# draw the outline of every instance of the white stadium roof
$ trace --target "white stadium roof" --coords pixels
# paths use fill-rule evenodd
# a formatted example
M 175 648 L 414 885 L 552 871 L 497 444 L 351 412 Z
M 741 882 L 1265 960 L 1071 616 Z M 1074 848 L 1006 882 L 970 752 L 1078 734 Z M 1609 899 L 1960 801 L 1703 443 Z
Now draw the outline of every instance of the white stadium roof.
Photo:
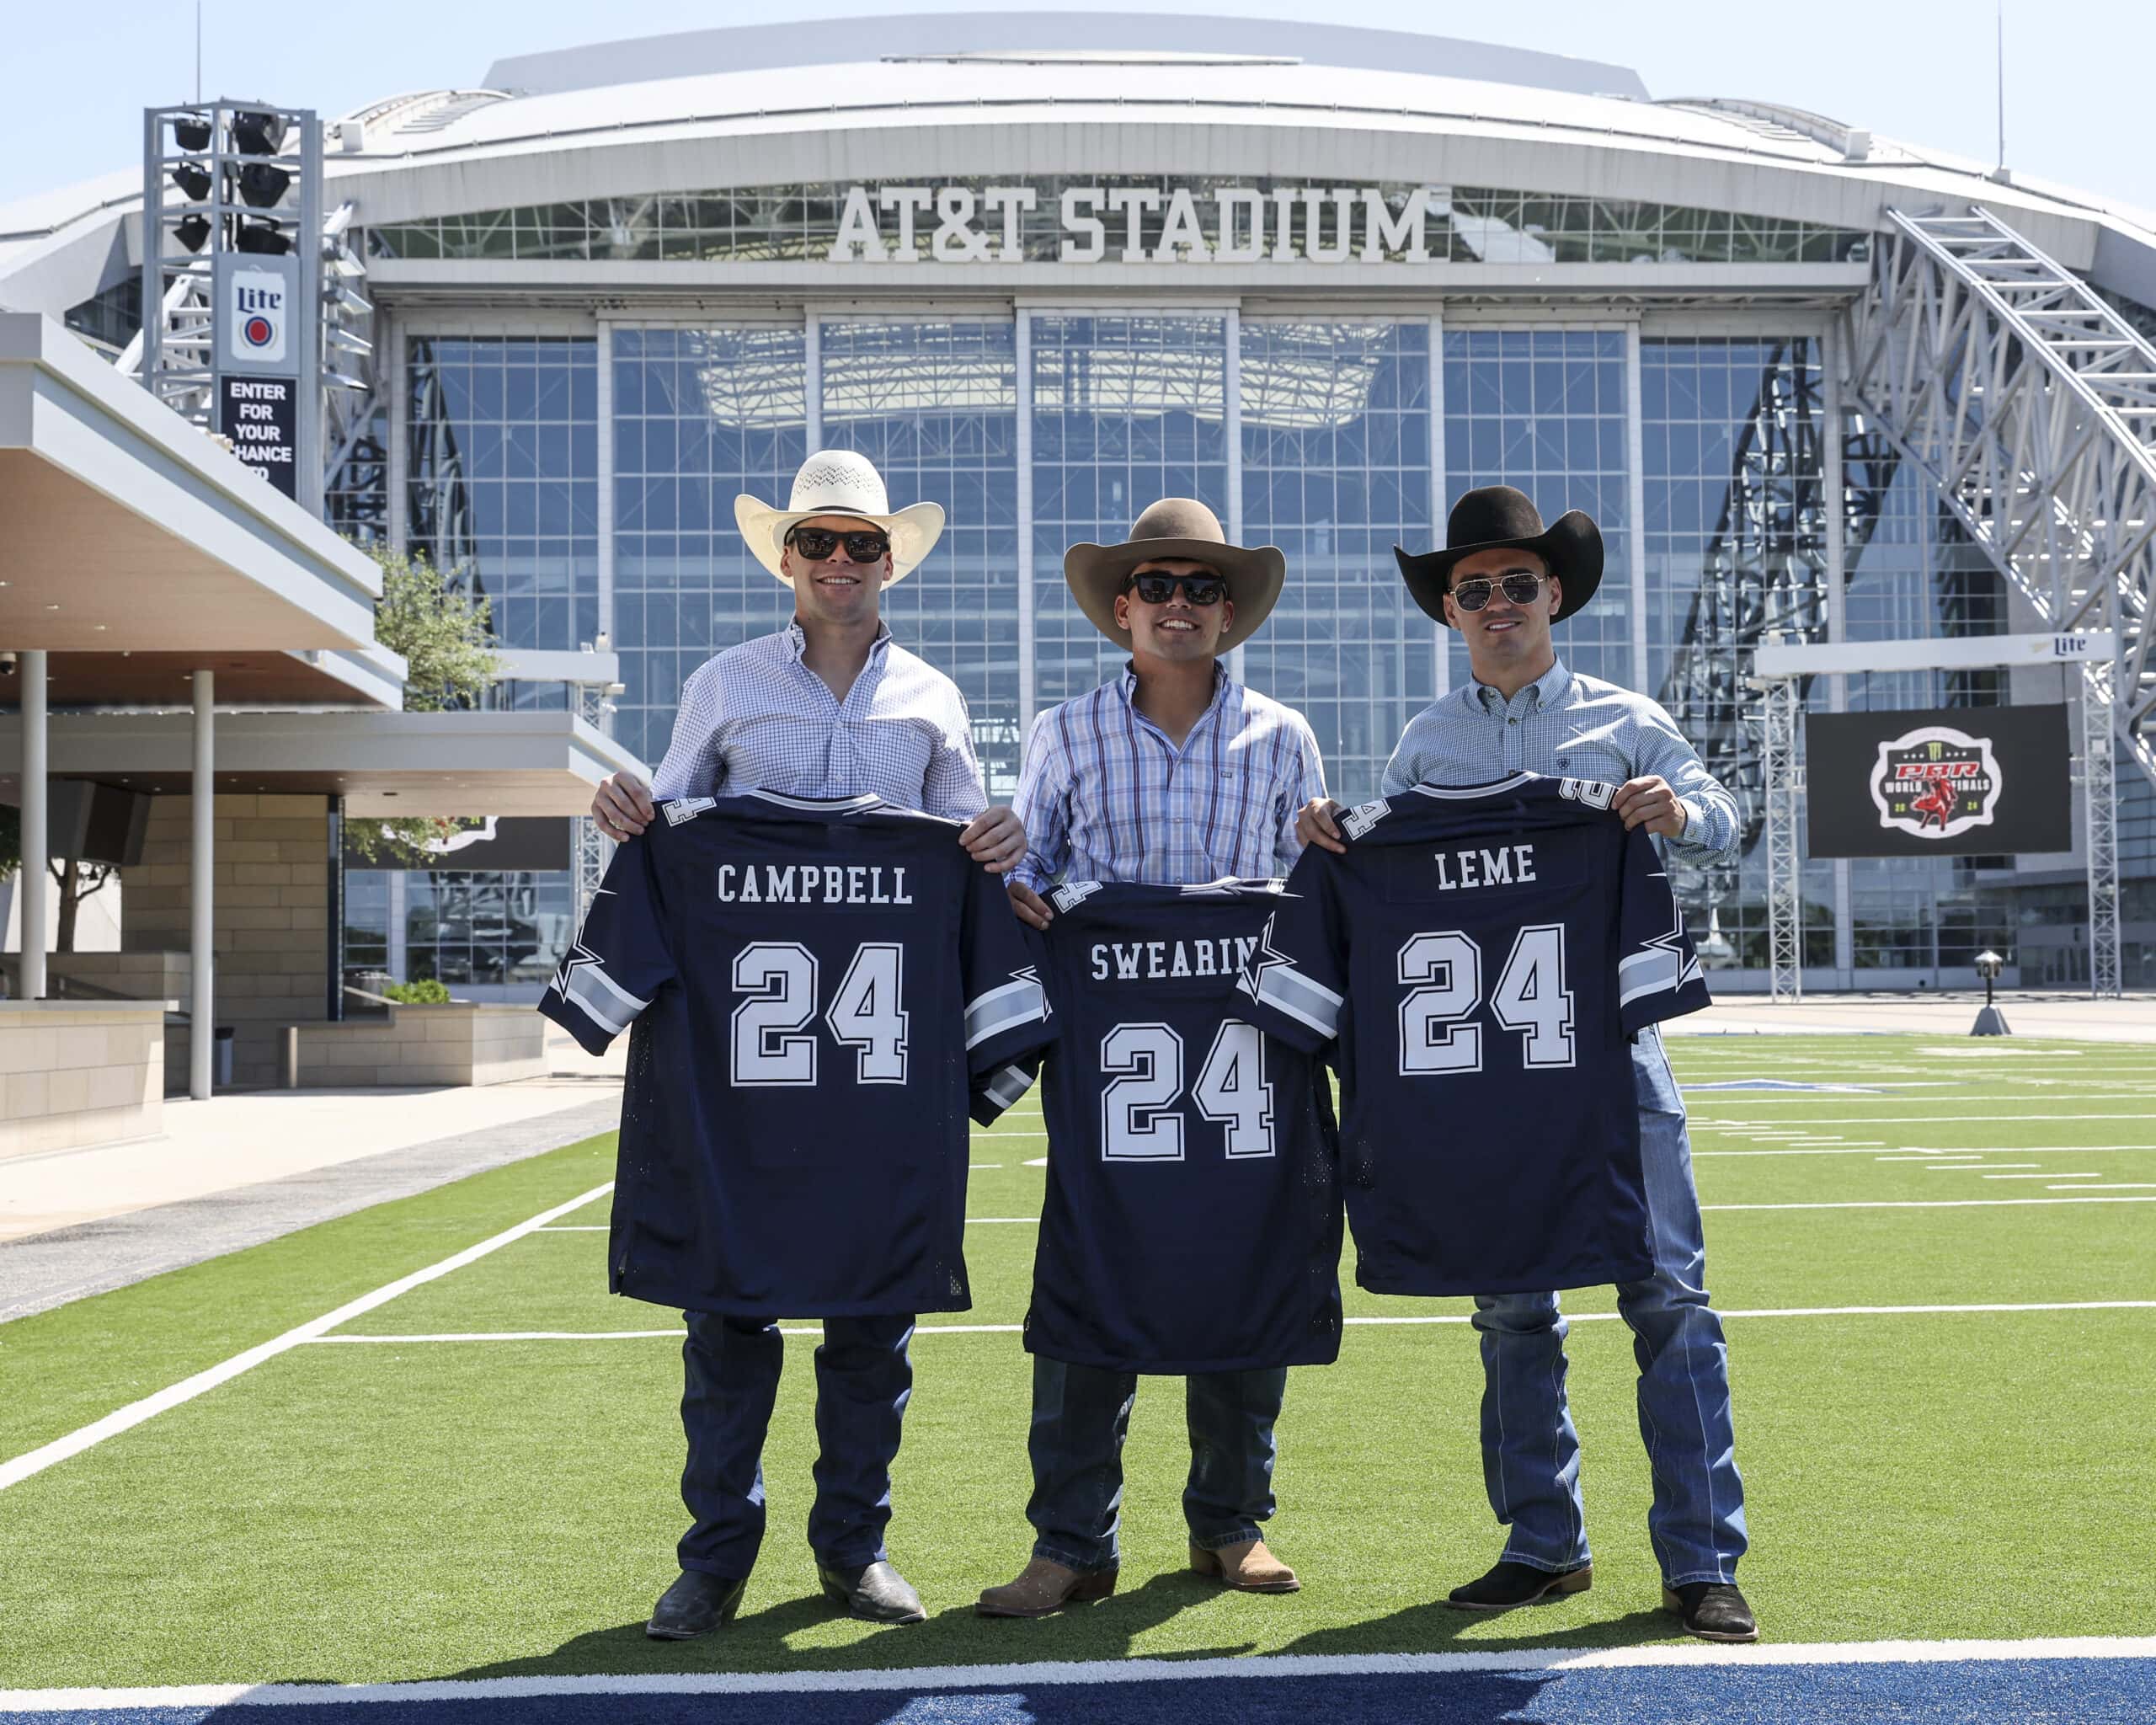
M 2092 193 L 1989 177 L 1981 165 L 1794 108 L 1738 99 L 1652 101 L 1636 72 L 1597 62 L 1439 38 L 1319 24 L 1121 13 L 958 13 L 874 18 L 699 31 L 502 59 L 476 88 L 394 95 L 355 110 L 327 162 L 332 196 L 355 200 L 359 223 L 376 225 L 570 200 L 780 184 L 995 174 L 1183 173 L 1446 184 L 1726 210 L 1847 229 L 1876 229 L 1886 208 L 1920 209 L 1983 200 L 2063 263 L 2145 303 L 2156 303 L 2156 217 Z M 139 259 L 139 174 L 132 170 L 0 210 L 0 303 L 57 313 L 123 277 Z

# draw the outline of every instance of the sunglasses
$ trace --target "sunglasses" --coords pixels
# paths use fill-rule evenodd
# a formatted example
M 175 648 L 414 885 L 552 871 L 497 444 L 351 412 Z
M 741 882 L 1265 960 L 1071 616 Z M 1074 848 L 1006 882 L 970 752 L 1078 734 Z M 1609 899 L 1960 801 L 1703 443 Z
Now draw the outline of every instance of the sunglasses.
M 1180 585 L 1191 606 L 1203 608 L 1219 603 L 1225 595 L 1225 582 L 1217 575 L 1194 575 L 1145 572 L 1132 577 L 1126 591 L 1134 591 L 1139 599 L 1150 605 L 1165 605 L 1170 601 L 1176 589 Z
M 873 530 L 842 532 L 821 528 L 797 526 L 786 535 L 786 545 L 799 550 L 809 561 L 820 562 L 829 558 L 835 548 L 843 542 L 849 560 L 857 563 L 870 563 L 882 560 L 889 552 L 890 542 L 887 536 Z
M 1534 602 L 1547 576 L 1523 571 L 1509 573 L 1496 583 L 1486 579 L 1470 580 L 1451 585 L 1450 595 L 1461 611 L 1473 612 L 1486 607 L 1495 589 L 1501 586 L 1506 598 L 1514 605 L 1524 606 Z

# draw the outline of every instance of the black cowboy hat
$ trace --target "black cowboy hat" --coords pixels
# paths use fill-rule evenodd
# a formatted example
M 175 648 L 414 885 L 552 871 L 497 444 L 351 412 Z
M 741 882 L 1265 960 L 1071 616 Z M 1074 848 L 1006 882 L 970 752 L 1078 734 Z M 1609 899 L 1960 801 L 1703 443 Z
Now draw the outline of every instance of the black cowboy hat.
M 1561 584 L 1562 601 L 1552 620 L 1560 622 L 1585 606 L 1598 587 L 1604 561 L 1602 537 L 1594 522 L 1582 510 L 1567 511 L 1546 530 L 1533 502 L 1522 491 L 1502 484 L 1467 491 L 1454 506 L 1448 518 L 1446 546 L 1441 550 L 1412 555 L 1396 545 L 1395 553 L 1403 579 L 1421 609 L 1440 622 L 1446 622 L 1444 603 L 1454 566 L 1465 557 L 1485 550 L 1519 548 L 1534 552 Z

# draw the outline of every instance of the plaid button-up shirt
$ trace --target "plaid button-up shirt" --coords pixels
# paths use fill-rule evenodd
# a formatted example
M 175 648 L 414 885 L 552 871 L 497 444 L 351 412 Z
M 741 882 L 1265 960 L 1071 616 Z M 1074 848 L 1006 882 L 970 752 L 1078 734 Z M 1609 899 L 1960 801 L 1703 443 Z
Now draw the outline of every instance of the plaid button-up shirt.
M 988 806 L 963 697 L 951 680 L 892 641 L 888 626 L 881 627 L 865 666 L 841 702 L 802 660 L 806 639 L 797 622 L 779 633 L 748 640 L 718 654 L 688 677 L 670 745 L 653 782 L 656 798 L 744 793 L 759 788 L 799 796 L 833 798 L 873 792 L 889 804 L 968 821 Z
M 1031 727 L 1014 807 L 1026 826 L 1029 851 L 1010 877 L 1038 892 L 1061 879 L 1178 884 L 1286 874 L 1299 852 L 1294 832 L 1296 812 L 1305 801 L 1324 794 L 1321 762 L 1314 735 L 1299 713 L 1234 682 L 1216 665 L 1214 698 L 1179 749 L 1134 706 L 1136 678 L 1129 668 L 1117 680 L 1043 713 Z
M 1600 680 L 1572 672 L 1561 662 L 1508 700 L 1496 689 L 1470 680 L 1412 718 L 1385 771 L 1382 789 L 1388 798 L 1421 782 L 1456 786 L 1494 781 L 1519 771 L 1619 783 L 1640 777 L 1660 776 L 1675 790 L 1687 813 L 1684 836 L 1663 843 L 1703 861 L 1728 852 L 1737 841 L 1740 828 L 1735 801 L 1711 775 L 1666 712 L 1652 699 Z

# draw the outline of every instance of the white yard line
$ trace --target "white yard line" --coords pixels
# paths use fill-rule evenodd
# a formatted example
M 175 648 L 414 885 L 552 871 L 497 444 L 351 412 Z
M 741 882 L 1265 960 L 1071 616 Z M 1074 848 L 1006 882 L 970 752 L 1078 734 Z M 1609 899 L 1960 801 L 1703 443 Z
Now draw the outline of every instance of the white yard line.
M 1702 1204 L 1702 1211 L 1779 1210 L 1931 1208 L 1998 1207 L 2084 1203 L 2113 1203 L 2156 1202 L 2156 1199 L 2092 1198 L 2082 1199 L 2005 1199 L 1983 1200 L 1845 1201 L 1770 1204 Z
M 2041 1167 L 2041 1164 L 2028 1163 L 2002 1163 L 1979 1162 L 1933 1163 L 1929 1166 L 1935 1171 L 1954 1172 L 1977 1172 L 1983 1173 L 1993 1169 L 2032 1169 Z
M 300 1345 L 541 1229 L 612 1190 L 611 1181 L 432 1265 L 398 1279 L 359 1298 L 24 1455 L 0 1463 L 0 1491 L 5 1490 L 56 1465 L 196 1397 Z
M 2093 1178 L 2097 1177 L 2097 1171 L 2053 1171 L 2039 1173 L 1985 1173 L 1983 1178 L 1999 1180 L 2049 1180 L 2057 1178 Z
M 1943 1167 L 1949 1160 L 2002 1154 L 2053 1154 L 2070 1156 L 2113 1153 L 2156 1153 L 2156 1144 L 2017 1146 L 2006 1149 L 1926 1149 L 1918 1146 L 1903 1146 L 1908 1155 L 1929 1161 L 1937 1159 Z M 1881 1147 L 1876 1144 L 1853 1143 L 1840 1146 L 1817 1147 L 1780 1147 L 1749 1150 L 1694 1150 L 1694 1158 L 1719 1157 L 1827 1156 L 1860 1152 Z
M 2127 1310 L 2156 1310 L 2156 1300 L 2061 1302 L 1858 1306 L 1833 1307 L 1737 1309 L 1719 1311 L 1723 1320 L 1744 1319 L 2002 1314 Z M 683 1332 L 679 1328 L 579 1332 L 552 1331 L 398 1334 L 334 1334 L 310 1338 L 317 1345 L 395 1345 L 408 1343 L 576 1342 L 681 1338 Z M 1391 1316 L 1352 1316 L 1342 1321 L 1350 1327 L 1401 1327 L 1468 1325 L 1472 1316 L 1464 1313 Z M 1021 1324 L 919 1325 L 915 1336 L 1023 1333 Z M 1569 1322 L 1617 1322 L 1622 1315 L 1614 1311 L 1567 1312 Z M 814 1327 L 782 1327 L 782 1335 L 815 1336 L 822 1332 Z
M 2096 1192 L 2125 1190 L 2156 1190 L 2156 1183 L 2112 1183 L 2071 1186 L 2062 1185 L 2048 1187 L 2047 1190 L 2060 1191 L 2080 1191 Z
M 1924 1125 L 1981 1122 L 2000 1125 L 2022 1123 L 2048 1124 L 2076 1120 L 2148 1120 L 2149 1115 L 2146 1110 L 2136 1113 L 2077 1113 L 2047 1111 L 2020 1114 L 1968 1114 L 1958 1115 L 1918 1114 L 1899 1116 L 1836 1117 L 1812 1123 L 1818 1129 L 1836 1128 L 1851 1124 Z M 1692 1119 L 1689 1121 L 1691 1131 L 1730 1135 L 1751 1132 L 1756 1127 L 1759 1136 L 1789 1129 L 1769 1126 L 1764 1123 Z
M 1008 1224 L 1037 1226 L 1040 1219 L 1037 1217 L 969 1217 L 965 1219 L 966 1226 Z
M 1726 1645 L 1697 1643 L 1584 1649 L 1541 1648 L 1435 1653 L 1330 1655 L 1303 1654 L 935 1666 L 843 1671 L 651 1674 L 435 1680 L 371 1685 L 206 1685 L 154 1688 L 0 1690 L 0 1707 L 20 1712 L 123 1712 L 134 1709 L 524 1700 L 546 1697 L 946 1691 L 1284 1678 L 1425 1677 L 1462 1674 L 1662 1668 L 1959 1664 L 1982 1661 L 2156 1659 L 2156 1637 Z
M 610 1226 L 602 1224 L 585 1225 L 553 1224 L 532 1231 L 536 1232 L 554 1231 L 568 1232 L 598 1231 L 610 1231 Z

